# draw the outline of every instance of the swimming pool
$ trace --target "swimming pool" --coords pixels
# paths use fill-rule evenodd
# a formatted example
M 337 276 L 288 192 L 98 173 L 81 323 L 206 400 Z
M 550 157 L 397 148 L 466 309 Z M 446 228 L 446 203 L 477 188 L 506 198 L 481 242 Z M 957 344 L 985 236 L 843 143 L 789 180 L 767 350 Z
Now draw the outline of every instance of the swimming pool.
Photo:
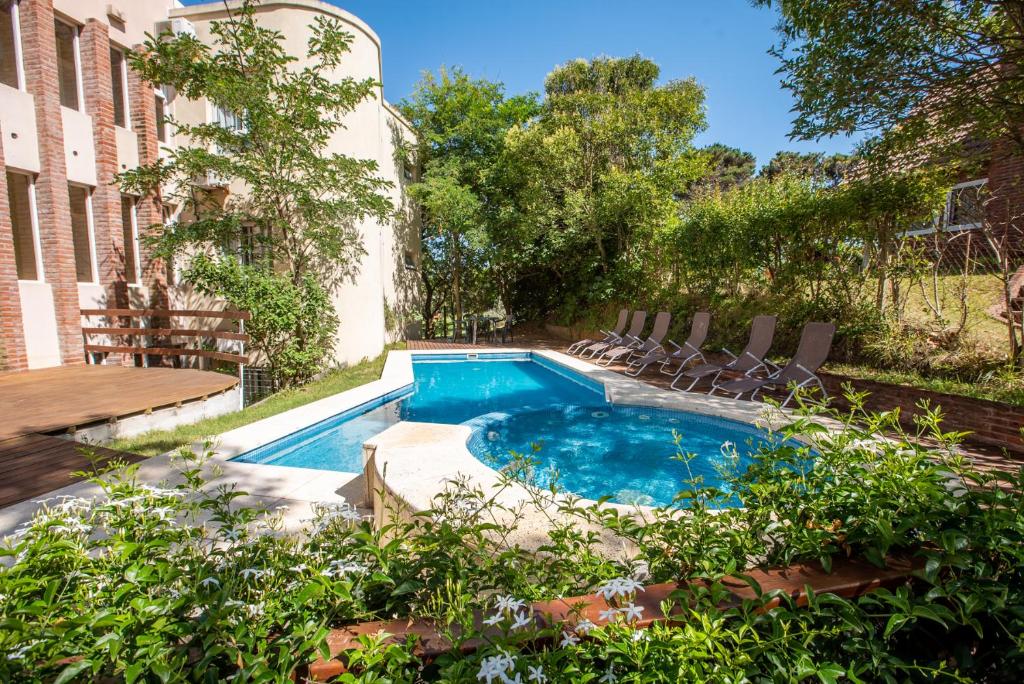
M 412 356 L 414 384 L 314 424 L 236 457 L 235 461 L 357 473 L 362 472 L 362 443 L 400 421 L 468 425 L 474 432 L 467 446 L 475 457 L 494 468 L 510 463 L 510 452 L 526 453 L 539 462 L 537 472 L 539 484 L 546 484 L 557 470 L 561 486 L 576 494 L 593 499 L 608 495 L 618 503 L 668 504 L 684 482 L 699 474 L 707 485 L 720 485 L 719 467 L 743 464 L 747 454 L 765 444 L 768 435 L 752 426 L 733 421 L 677 411 L 616 406 L 606 401 L 603 385 L 537 354 L 453 354 Z M 679 450 L 695 455 L 687 464 L 674 458 Z M 723 443 L 736 445 L 740 460 L 738 464 Z M 532 444 L 540 445 L 540 451 L 532 452 Z

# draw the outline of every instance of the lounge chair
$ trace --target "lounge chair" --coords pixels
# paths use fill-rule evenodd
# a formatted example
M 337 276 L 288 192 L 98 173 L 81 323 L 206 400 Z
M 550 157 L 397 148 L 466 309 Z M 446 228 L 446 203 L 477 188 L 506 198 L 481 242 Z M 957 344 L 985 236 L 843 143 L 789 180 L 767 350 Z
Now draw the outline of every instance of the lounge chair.
M 692 319 L 690 334 L 682 346 L 670 340 L 669 344 L 676 349 L 669 353 L 663 348 L 659 351 L 655 350 L 633 360 L 625 371 L 627 375 L 635 377 L 653 363 L 661 363 L 661 372 L 668 374 L 676 374 L 694 359 L 704 359 L 700 348 L 707 336 L 710 322 L 710 314 L 706 312 L 697 312 Z M 679 366 L 675 371 L 669 370 L 673 364 L 678 362 Z
M 662 311 L 657 314 L 653 328 L 649 337 L 638 344 L 632 343 L 617 346 L 604 352 L 597 363 L 607 366 L 624 357 L 627 362 L 636 357 L 663 350 L 662 341 L 667 333 L 671 322 L 671 316 L 669 312 Z
M 628 321 L 628 309 L 624 308 L 620 310 L 615 328 L 610 331 L 601 329 L 601 333 L 605 336 L 601 339 L 584 339 L 574 343 L 567 348 L 566 353 L 571 354 L 576 354 L 592 344 L 613 342 L 621 339 Z
M 836 326 L 830 323 L 814 322 L 804 325 L 797 351 L 789 363 L 780 370 L 766 378 L 747 377 L 724 383 L 712 389 L 735 394 L 737 399 L 749 391 L 751 401 L 764 387 L 793 387 L 781 406 L 786 406 L 798 390 L 813 384 L 817 385 L 825 397 L 829 396 L 823 384 L 816 373 L 828 357 Z
M 580 357 L 589 352 L 588 358 L 592 358 L 597 355 L 614 348 L 618 346 L 627 345 L 634 345 L 638 346 L 644 342 L 640 337 L 646 322 L 646 311 L 634 311 L 629 329 L 618 341 L 608 342 L 601 342 L 589 345 L 579 352 Z
M 717 383 L 718 379 L 724 371 L 740 373 L 748 377 L 761 370 L 766 376 L 780 369 L 764 359 L 772 344 L 777 318 L 770 315 L 758 315 L 752 320 L 748 343 L 739 356 L 733 354 L 727 349 L 721 350 L 732 359 L 723 364 L 707 363 L 687 369 L 674 379 L 671 388 L 678 389 L 675 384 L 684 378 L 692 380 L 685 390 L 690 391 L 701 379 L 712 376 L 712 389 Z

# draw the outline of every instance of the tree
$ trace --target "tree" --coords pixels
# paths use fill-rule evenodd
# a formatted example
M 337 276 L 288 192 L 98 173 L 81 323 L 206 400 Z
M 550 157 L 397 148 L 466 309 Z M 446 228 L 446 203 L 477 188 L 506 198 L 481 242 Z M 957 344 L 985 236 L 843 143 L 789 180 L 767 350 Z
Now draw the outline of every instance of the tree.
M 363 249 L 357 223 L 368 218 L 389 220 L 394 210 L 384 193 L 390 184 L 378 176 L 377 163 L 332 152 L 331 139 L 343 126 L 345 116 L 378 90 L 379 82 L 336 77 L 352 39 L 335 18 L 316 17 L 303 63 L 285 51 L 283 34 L 259 25 L 253 5 L 247 0 L 225 20 L 211 22 L 212 47 L 187 34 L 148 36 L 143 49 L 131 57 L 132 66 L 149 82 L 169 85 L 191 100 L 206 100 L 222 114 L 220 122 L 192 124 L 170 119 L 180 139 L 189 141 L 175 148 L 167 158 L 120 175 L 119 180 L 128 191 L 168 188 L 163 201 L 180 205 L 186 219 L 152 237 L 160 254 L 199 254 L 221 262 L 236 259 L 238 250 L 250 246 L 241 272 L 229 267 L 205 271 L 204 289 L 232 301 L 232 293 L 246 290 L 235 281 L 239 274 L 261 279 L 267 273 L 284 280 L 291 292 L 309 292 L 311 284 L 328 292 L 358 272 Z M 327 358 L 330 336 L 298 324 L 290 331 L 301 357 Z M 213 184 L 245 188 L 239 194 L 209 187 Z M 260 347 L 254 338 L 256 349 L 270 356 L 277 348 L 269 344 Z M 308 372 L 281 378 L 285 382 L 304 380 Z M 212 276 L 219 273 L 232 276 L 219 285 Z M 329 308 L 329 298 L 316 298 Z
M 451 296 L 456 325 L 460 325 L 466 299 L 485 307 L 496 286 L 507 311 L 509 304 L 509 282 L 518 270 L 507 266 L 529 247 L 528 241 L 509 240 L 509 233 L 522 226 L 513 210 L 519 185 L 508 182 L 507 164 L 516 164 L 505 153 L 506 135 L 511 128 L 524 124 L 538 113 L 535 95 L 506 96 L 502 84 L 473 78 L 459 69 L 441 68 L 436 76 L 426 72 L 410 98 L 399 105 L 417 132 L 417 157 L 423 169 L 419 181 L 410 188 L 424 209 L 422 232 L 425 258 L 440 268 L 424 268 L 424 321 L 428 330 L 445 297 L 434 297 L 435 292 Z M 484 270 L 491 278 L 473 277 Z
M 655 234 L 676 220 L 675 194 L 704 172 L 704 161 L 692 146 L 692 138 L 704 127 L 703 90 L 692 80 L 673 81 L 657 86 L 660 70 L 656 64 L 639 56 L 572 61 L 555 69 L 546 79 L 544 104 L 538 120 L 510 134 L 510 143 L 525 163 L 522 192 L 529 197 L 529 220 L 539 233 L 538 257 L 550 275 L 533 288 L 539 301 L 560 297 L 565 304 L 607 301 L 614 296 L 627 296 L 643 266 L 644 245 Z
M 995 0 L 920 0 L 913 2 L 863 2 L 859 0 L 754 0 L 755 4 L 779 9 L 781 43 L 771 50 L 780 60 L 784 86 L 795 95 L 797 114 L 793 130 L 803 140 L 843 133 L 864 132 L 886 135 L 888 143 L 901 150 L 942 149 L 967 139 L 1009 141 L 1024 153 L 1024 50 L 1024 3 Z
M 815 183 L 833 186 L 839 183 L 843 178 L 853 161 L 850 156 L 839 153 L 828 156 L 821 152 L 805 153 L 790 151 L 780 151 L 761 169 L 760 174 L 770 180 L 786 175 L 794 175 L 808 179 Z
M 749 181 L 754 175 L 756 167 L 756 159 L 753 154 L 742 150 L 719 143 L 715 143 L 700 150 L 707 156 L 709 168 L 708 173 L 695 184 L 704 187 L 717 187 L 724 191 Z

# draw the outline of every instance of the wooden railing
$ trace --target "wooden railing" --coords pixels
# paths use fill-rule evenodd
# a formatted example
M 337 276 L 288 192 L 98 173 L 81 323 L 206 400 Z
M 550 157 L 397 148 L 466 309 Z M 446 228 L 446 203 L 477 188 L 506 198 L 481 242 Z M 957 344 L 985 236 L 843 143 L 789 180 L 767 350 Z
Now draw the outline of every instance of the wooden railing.
M 212 359 L 244 365 L 248 363 L 248 356 L 244 351 L 244 345 L 251 339 L 244 332 L 244 321 L 251 319 L 251 314 L 245 311 L 176 310 L 170 309 L 111 309 L 81 309 L 81 316 L 100 316 L 110 319 L 132 319 L 151 318 L 168 320 L 174 318 L 208 318 L 239 321 L 239 332 L 228 331 L 171 327 L 121 326 L 99 326 L 83 327 L 84 349 L 91 362 L 91 354 L 103 353 L 142 355 L 143 365 L 148 365 L 148 356 L 177 357 L 186 356 Z M 123 336 L 130 338 L 158 338 L 180 337 L 238 341 L 241 348 L 239 353 L 171 346 L 146 346 L 142 344 L 92 344 L 89 338 L 95 335 Z

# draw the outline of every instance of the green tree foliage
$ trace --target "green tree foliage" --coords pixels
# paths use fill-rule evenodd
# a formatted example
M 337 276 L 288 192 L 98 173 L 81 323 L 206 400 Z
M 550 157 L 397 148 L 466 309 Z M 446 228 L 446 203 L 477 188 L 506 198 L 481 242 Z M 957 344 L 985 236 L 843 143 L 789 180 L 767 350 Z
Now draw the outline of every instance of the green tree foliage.
M 840 153 L 828 155 L 819 152 L 803 153 L 788 151 L 780 151 L 761 169 L 760 174 L 770 179 L 789 174 L 807 178 L 818 184 L 835 185 L 842 181 L 854 160 L 851 156 Z
M 676 193 L 702 174 L 705 162 L 692 146 L 693 137 L 704 127 L 703 90 L 692 80 L 671 81 L 658 86 L 659 67 L 640 55 L 622 59 L 606 58 L 573 61 L 555 69 L 546 79 L 544 107 L 535 123 L 510 133 L 509 146 L 521 160 L 521 181 L 529 203 L 529 220 L 538 232 L 538 257 L 543 266 L 533 287 L 520 293 L 537 306 L 567 305 L 571 307 L 632 296 L 636 277 L 644 270 L 643 256 L 654 235 L 676 222 Z
M 313 275 L 307 274 L 297 283 L 290 277 L 259 266 L 243 265 L 231 257 L 215 259 L 200 255 L 192 260 L 184 275 L 200 292 L 223 299 L 238 309 L 251 312 L 252 317 L 245 330 L 251 339 L 251 347 L 263 355 L 274 382 L 282 386 L 300 384 L 310 379 L 323 368 L 329 357 L 338 321 L 329 295 Z
M 706 187 L 713 186 L 725 190 L 743 184 L 752 178 L 756 169 L 756 159 L 753 154 L 742 150 L 719 143 L 715 143 L 700 150 L 707 156 L 709 170 L 704 175 L 695 185 Z
M 897 235 L 911 226 L 932 220 L 942 205 L 946 180 L 932 173 L 914 172 L 898 176 L 863 176 L 835 186 L 824 185 L 806 173 L 789 171 L 772 176 L 765 174 L 727 192 L 712 190 L 702 193 L 685 206 L 678 226 L 666 234 L 661 253 L 668 255 L 662 271 L 674 273 L 668 289 L 681 291 L 692 306 L 714 306 L 725 329 L 733 329 L 738 337 L 744 336 L 750 315 L 766 311 L 776 312 L 785 320 L 832 319 L 840 322 L 841 341 L 856 345 L 866 322 L 878 324 L 899 312 L 905 297 L 894 275 L 904 275 L 917 254 L 900 246 Z M 784 326 L 782 336 L 795 334 L 799 325 Z M 871 281 L 876 283 L 876 299 L 869 297 Z
M 494 300 L 496 286 L 507 307 L 509 282 L 519 272 L 509 267 L 522 250 L 527 250 L 529 241 L 518 237 L 525 224 L 516 219 L 516 187 L 499 179 L 504 174 L 505 136 L 511 128 L 529 121 L 538 112 L 534 95 L 506 97 L 501 84 L 471 78 L 459 69 L 441 69 L 437 75 L 426 73 L 411 97 L 399 106 L 417 131 L 417 157 L 421 167 L 420 180 L 410 188 L 423 208 L 422 240 L 424 247 L 424 322 L 428 334 L 439 308 L 450 299 L 456 321 L 460 321 L 467 304 L 476 309 L 488 308 Z
M 804 139 L 863 131 L 886 135 L 897 149 L 919 151 L 924 147 L 945 147 L 969 137 L 982 140 L 1006 139 L 1024 152 L 1024 72 L 1019 68 L 1024 62 L 1024 4 L 987 0 L 932 0 L 868 3 L 857 0 L 755 0 L 755 4 L 779 9 L 781 42 L 773 51 L 781 61 L 784 84 L 796 97 L 795 134 Z
M 285 50 L 283 34 L 260 25 L 257 10 L 247 1 L 226 20 L 210 22 L 210 46 L 187 34 L 152 36 L 132 58 L 132 66 L 149 82 L 168 85 L 191 100 L 207 101 L 234 119 L 234 124 L 169 122 L 182 142 L 166 158 L 120 175 L 122 188 L 142 192 L 164 187 L 164 201 L 182 206 L 184 220 L 154 236 L 156 246 L 165 255 L 223 254 L 251 245 L 261 268 L 278 273 L 300 291 L 313 282 L 327 292 L 357 273 L 364 251 L 357 224 L 368 217 L 387 221 L 394 211 L 384 192 L 390 184 L 378 176 L 377 162 L 350 157 L 331 151 L 331 140 L 342 127 L 345 117 L 380 88 L 376 81 L 337 77 L 352 39 L 337 19 L 315 18 L 303 65 Z M 324 358 L 324 350 L 312 348 L 328 339 L 303 325 L 290 330 L 304 358 Z M 256 276 L 257 268 L 238 270 L 226 265 L 223 270 L 203 271 L 208 278 L 218 273 L 231 274 L 223 289 L 234 289 L 236 274 Z M 210 189 L 208 178 L 231 184 L 236 193 Z M 293 363 L 269 360 L 272 367 L 283 368 Z M 336 321 L 325 307 L 321 313 L 326 321 Z M 222 289 L 207 281 L 203 284 L 210 292 Z M 309 373 L 305 371 L 282 379 L 297 379 Z

